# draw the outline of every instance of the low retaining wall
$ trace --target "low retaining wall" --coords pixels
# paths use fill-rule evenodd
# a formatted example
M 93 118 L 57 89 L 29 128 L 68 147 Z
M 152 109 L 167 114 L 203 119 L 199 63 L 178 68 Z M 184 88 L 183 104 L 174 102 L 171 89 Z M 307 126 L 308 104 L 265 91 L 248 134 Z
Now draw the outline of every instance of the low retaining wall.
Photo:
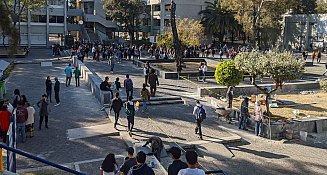
M 319 82 L 312 81 L 308 81 L 309 82 L 286 83 L 288 84 L 283 85 L 283 89 L 278 89 L 275 93 L 282 92 L 287 92 L 297 90 L 308 90 L 319 89 L 320 87 Z M 197 95 L 202 96 L 213 96 L 216 94 L 221 94 L 225 96 L 227 89 L 227 87 L 198 87 Z M 248 95 L 262 93 L 262 92 L 257 89 L 254 85 L 243 85 L 241 86 L 236 86 L 236 87 L 233 92 L 235 96 L 244 95 Z M 262 85 L 258 85 L 261 87 L 265 87 L 269 86 L 273 88 L 276 86 L 272 84 L 264 84 Z
M 76 56 L 74 56 L 73 59 L 73 64 L 76 68 L 77 66 L 81 72 L 81 77 L 87 84 L 87 85 L 90 89 L 90 90 L 95 96 L 102 105 L 105 104 L 107 104 L 111 100 L 111 96 L 108 97 L 107 94 L 111 92 L 109 92 L 100 90 L 100 85 L 103 80 L 98 76 L 92 72 L 79 60 L 78 60 Z M 110 99 L 106 99 L 109 98 L 110 98 Z
M 160 69 L 155 67 L 150 67 L 155 70 L 157 75 L 161 78 L 166 79 L 174 79 L 178 78 L 178 73 L 176 72 L 170 72 L 164 71 Z M 180 76 L 191 77 L 198 77 L 198 75 L 199 75 L 197 71 L 192 71 L 188 72 L 182 71 L 180 74 Z M 144 67 L 145 62 L 138 60 L 134 60 L 134 64 L 139 67 Z M 212 71 L 211 73 L 210 71 L 205 75 L 210 76 L 214 76 L 214 72 Z M 190 62 L 195 62 L 193 61 L 187 61 Z M 197 59 L 198 61 L 202 59 L 198 59 Z M 153 63 L 155 62 L 151 62 L 149 63 Z M 204 60 L 204 59 L 201 60 L 205 61 Z M 172 61 L 174 62 L 173 59 Z

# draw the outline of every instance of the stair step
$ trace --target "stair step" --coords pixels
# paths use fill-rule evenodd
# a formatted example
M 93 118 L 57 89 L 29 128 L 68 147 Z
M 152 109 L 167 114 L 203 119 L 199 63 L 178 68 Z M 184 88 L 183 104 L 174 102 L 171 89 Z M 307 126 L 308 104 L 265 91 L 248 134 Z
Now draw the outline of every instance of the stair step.
M 154 97 L 150 98 L 150 102 L 157 101 L 167 101 L 178 100 L 182 100 L 182 98 L 177 96 L 172 96 L 168 97 Z M 142 101 L 141 98 L 136 98 L 132 100 L 135 101 L 133 102 L 137 101 L 141 102 Z
M 147 102 L 147 105 L 159 105 L 174 104 L 184 104 L 184 101 L 182 100 L 169 100 L 167 101 L 151 101 Z M 142 103 L 141 104 L 142 106 Z

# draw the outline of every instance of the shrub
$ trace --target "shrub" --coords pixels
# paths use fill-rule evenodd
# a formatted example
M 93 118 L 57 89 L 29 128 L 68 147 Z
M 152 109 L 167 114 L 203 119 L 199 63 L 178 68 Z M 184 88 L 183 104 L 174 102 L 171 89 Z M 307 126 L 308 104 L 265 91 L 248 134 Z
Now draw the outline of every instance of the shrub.
M 216 68 L 215 72 L 215 76 L 217 84 L 225 86 L 237 85 L 241 82 L 243 75 L 241 71 L 236 68 L 235 63 L 234 61 L 223 61 L 225 62 L 220 62 Z

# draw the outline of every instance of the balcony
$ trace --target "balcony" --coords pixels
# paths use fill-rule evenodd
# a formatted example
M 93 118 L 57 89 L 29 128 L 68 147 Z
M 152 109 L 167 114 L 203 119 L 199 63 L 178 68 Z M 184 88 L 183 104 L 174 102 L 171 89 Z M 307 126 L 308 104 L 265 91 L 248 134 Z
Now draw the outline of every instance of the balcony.
M 67 24 L 67 30 L 70 31 L 82 31 L 83 27 L 83 25 L 79 24 Z
M 81 9 L 68 9 L 67 14 L 67 16 L 83 16 L 83 10 Z

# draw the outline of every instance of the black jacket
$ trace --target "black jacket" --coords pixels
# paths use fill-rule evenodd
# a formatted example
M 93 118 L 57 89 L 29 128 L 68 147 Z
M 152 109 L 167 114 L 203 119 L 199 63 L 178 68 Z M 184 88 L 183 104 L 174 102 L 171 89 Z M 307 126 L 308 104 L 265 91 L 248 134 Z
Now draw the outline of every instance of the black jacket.
M 46 83 L 46 90 L 52 90 L 52 81 L 50 80 L 46 80 L 45 85 Z
M 183 169 L 188 168 L 188 165 L 184 162 L 183 162 L 180 160 L 174 160 L 172 164 L 169 165 L 168 170 L 168 175 L 178 175 L 179 170 Z
M 114 112 L 119 113 L 119 112 L 123 106 L 123 103 L 121 99 L 119 98 L 114 98 L 112 101 L 111 107 L 110 110 L 112 110 L 113 108 Z
M 55 92 L 59 92 L 60 90 L 60 82 L 58 81 L 56 81 L 54 86 L 54 90 Z
M 155 87 L 157 85 L 159 85 L 158 76 L 155 74 L 151 74 L 153 73 L 149 74 L 148 81 L 150 85 L 150 86 Z
M 130 158 L 126 160 L 125 161 L 121 167 L 120 166 L 120 171 L 124 173 L 124 175 L 127 175 L 129 171 L 133 166 L 137 165 L 136 158 Z
M 138 165 L 133 166 L 130 171 L 129 174 L 132 175 L 155 175 L 154 171 L 145 163 L 144 164 Z

